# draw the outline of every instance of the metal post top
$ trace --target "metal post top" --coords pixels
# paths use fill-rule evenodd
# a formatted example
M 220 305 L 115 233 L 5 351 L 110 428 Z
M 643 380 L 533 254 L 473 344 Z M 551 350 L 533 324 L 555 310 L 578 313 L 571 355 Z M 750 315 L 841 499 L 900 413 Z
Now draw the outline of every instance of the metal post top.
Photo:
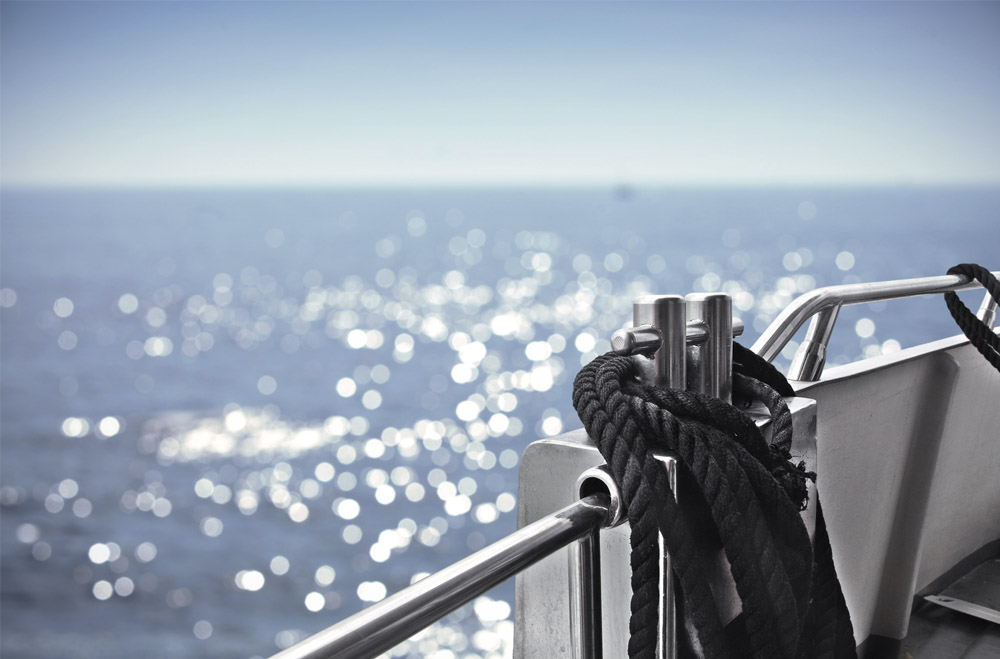
M 683 302 L 686 296 L 675 294 L 644 294 L 636 297 L 633 301 L 634 305 L 644 304 L 667 303 L 671 301 L 675 302 Z

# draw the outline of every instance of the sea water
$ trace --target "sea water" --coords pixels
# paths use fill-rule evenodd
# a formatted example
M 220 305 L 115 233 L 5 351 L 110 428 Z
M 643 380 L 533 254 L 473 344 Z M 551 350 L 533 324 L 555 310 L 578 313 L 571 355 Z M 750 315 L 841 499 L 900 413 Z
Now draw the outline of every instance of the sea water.
M 631 298 L 643 293 L 728 292 L 745 324 L 747 346 L 794 297 L 818 286 L 941 274 L 960 261 L 1000 267 L 1000 189 L 885 189 L 363 190 L 5 191 L 2 197 L 0 550 L 2 557 L 0 652 L 9 657 L 265 657 L 513 531 L 518 457 L 528 442 L 580 426 L 570 403 L 572 379 L 581 365 L 608 349 L 611 333 L 631 320 Z M 832 340 L 830 364 L 885 354 L 958 332 L 939 297 L 844 308 Z M 501 657 L 511 653 L 513 587 L 506 583 L 393 651 L 392 656 Z M 797 344 L 793 341 L 776 362 L 786 366 Z M 974 307 L 981 294 L 964 295 Z

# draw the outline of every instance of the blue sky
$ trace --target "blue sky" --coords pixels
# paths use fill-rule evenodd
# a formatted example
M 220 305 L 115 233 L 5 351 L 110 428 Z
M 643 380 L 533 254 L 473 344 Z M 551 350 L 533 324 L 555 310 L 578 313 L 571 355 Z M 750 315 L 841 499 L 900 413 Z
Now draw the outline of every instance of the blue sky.
M 682 185 L 911 184 L 1000 184 L 1000 3 L 533 3 L 3 2 L 0 11 L 0 152 L 3 182 L 6 186 L 63 185 L 454 185 L 666 183 Z

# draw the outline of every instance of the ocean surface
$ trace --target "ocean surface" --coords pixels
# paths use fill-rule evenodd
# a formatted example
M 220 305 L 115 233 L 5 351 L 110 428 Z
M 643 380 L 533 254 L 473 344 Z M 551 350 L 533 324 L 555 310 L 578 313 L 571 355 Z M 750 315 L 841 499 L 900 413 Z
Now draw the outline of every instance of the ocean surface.
M 941 274 L 960 261 L 1000 267 L 1000 189 L 742 189 L 175 191 L 4 191 L 0 203 L 0 625 L 0 652 L 6 657 L 265 657 L 514 530 L 518 457 L 529 442 L 579 426 L 569 398 L 579 365 L 608 349 L 611 333 L 631 320 L 631 299 L 640 293 L 730 292 L 750 344 L 790 299 L 817 286 Z M 843 363 L 959 333 L 939 297 L 845 308 L 833 336 L 830 363 Z M 392 652 L 392 656 L 499 657 L 511 655 L 513 586 L 503 585 Z M 776 361 L 786 366 L 795 343 Z M 981 295 L 965 294 L 974 309 Z

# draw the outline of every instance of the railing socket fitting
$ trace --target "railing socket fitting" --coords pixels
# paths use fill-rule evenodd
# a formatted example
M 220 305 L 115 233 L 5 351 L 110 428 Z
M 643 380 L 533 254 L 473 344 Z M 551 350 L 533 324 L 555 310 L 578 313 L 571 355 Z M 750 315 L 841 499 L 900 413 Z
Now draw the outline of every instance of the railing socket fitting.
M 622 496 L 608 466 L 602 465 L 587 469 L 581 473 L 575 485 L 581 499 L 593 494 L 605 494 L 609 497 L 610 503 L 605 528 L 611 528 L 619 525 L 624 522 L 626 513 Z

